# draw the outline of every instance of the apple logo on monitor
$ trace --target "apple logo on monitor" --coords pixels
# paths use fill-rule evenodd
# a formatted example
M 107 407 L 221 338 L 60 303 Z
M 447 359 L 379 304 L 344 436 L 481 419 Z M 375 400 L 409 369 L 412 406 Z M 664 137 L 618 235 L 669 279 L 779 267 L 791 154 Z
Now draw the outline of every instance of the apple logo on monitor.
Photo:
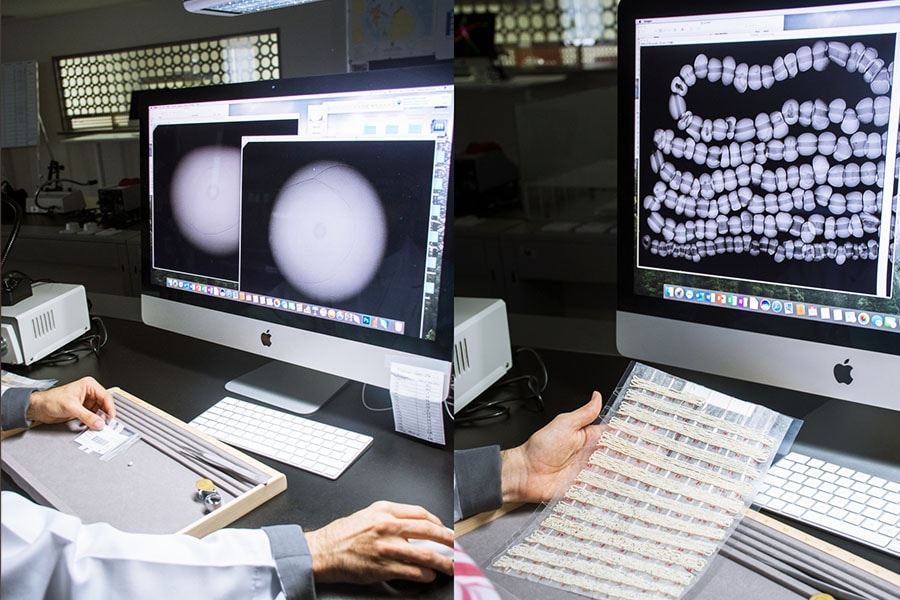
M 264 346 L 268 347 L 272 345 L 272 335 L 269 330 L 264 331 L 266 332 L 261 333 L 260 338 L 261 342 Z
M 833 371 L 835 379 L 837 382 L 848 385 L 852 383 L 853 379 L 851 372 L 852 372 L 853 366 L 849 364 L 850 359 L 848 358 L 842 363 L 838 363 L 834 365 Z

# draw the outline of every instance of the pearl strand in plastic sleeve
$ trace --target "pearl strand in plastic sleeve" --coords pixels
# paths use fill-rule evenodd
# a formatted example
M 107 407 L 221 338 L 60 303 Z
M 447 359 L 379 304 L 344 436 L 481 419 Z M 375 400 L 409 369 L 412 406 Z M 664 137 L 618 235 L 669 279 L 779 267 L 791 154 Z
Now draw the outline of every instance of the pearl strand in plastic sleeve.
M 665 412 L 704 425 L 715 428 L 732 435 L 755 441 L 769 447 L 774 443 L 771 437 L 755 429 L 731 421 L 671 402 L 656 398 L 636 390 L 630 390 L 626 392 L 625 399 L 639 403 L 656 410 Z
M 505 556 L 497 560 L 493 565 L 498 568 L 506 569 L 535 576 L 543 580 L 550 581 L 586 592 L 601 594 L 608 598 L 624 600 L 658 600 L 658 594 L 646 593 L 605 583 L 590 576 L 572 574 L 549 566 L 522 559 Z
M 606 495 L 596 493 L 579 486 L 573 486 L 565 493 L 565 498 L 601 509 L 618 513 L 630 519 L 636 519 L 649 524 L 714 540 L 720 540 L 725 537 L 726 529 L 722 527 L 707 525 L 691 520 L 670 516 L 654 510 L 615 500 Z M 560 504 L 560 512 L 568 514 L 570 505 Z
M 659 450 L 668 450 L 657 446 L 650 448 L 634 443 L 629 442 L 608 431 L 601 436 L 601 445 L 608 449 L 639 460 L 650 465 L 693 480 L 712 485 L 720 489 L 734 492 L 742 496 L 748 495 L 753 492 L 753 487 L 748 483 L 687 462 L 680 458 L 672 458 L 669 454 L 664 454 Z
M 693 425 L 683 421 L 674 420 L 662 414 L 652 412 L 628 403 L 622 403 L 619 408 L 619 414 L 653 426 L 679 433 L 707 444 L 715 448 L 722 447 L 736 454 L 749 457 L 759 462 L 764 462 L 769 457 L 769 449 L 765 447 L 760 447 L 711 431 L 700 426 Z
M 715 524 L 724 527 L 729 527 L 735 519 L 732 515 L 701 505 L 688 503 L 659 495 L 640 487 L 599 474 L 585 468 L 578 476 L 579 481 L 596 488 L 652 506 L 675 513 L 677 515 L 684 515 L 699 520 Z
M 702 406 L 707 402 L 704 398 L 698 395 L 667 387 L 646 379 L 634 376 L 631 381 L 630 385 L 634 388 L 643 389 L 647 391 L 689 404 L 696 406 Z
M 682 442 L 650 430 L 645 427 L 625 420 L 615 416 L 609 423 L 612 428 L 626 435 L 665 447 L 674 452 L 690 457 L 707 464 L 740 474 L 750 479 L 759 479 L 759 468 L 751 464 L 746 463 L 730 456 L 709 451 L 689 443 Z
M 685 547 L 671 547 L 659 544 L 654 541 L 645 541 L 628 536 L 595 529 L 588 525 L 551 515 L 541 524 L 545 527 L 572 536 L 583 542 L 592 542 L 611 547 L 615 547 L 630 553 L 651 558 L 683 567 L 687 569 L 700 570 L 705 566 L 707 561 L 697 553 L 690 553 L 692 549 L 689 544 Z
M 642 591 L 677 597 L 682 588 L 670 583 L 653 581 L 646 577 L 616 569 L 612 569 L 601 563 L 541 549 L 533 546 L 522 545 L 511 548 L 510 555 L 519 557 L 555 567 L 588 575 L 614 583 L 626 585 Z
M 656 561 L 650 561 L 643 557 L 634 557 L 618 551 L 592 545 L 579 544 L 564 536 L 553 535 L 540 531 L 536 531 L 528 537 L 528 541 L 545 547 L 570 553 L 576 553 L 588 558 L 600 561 L 611 567 L 621 567 L 634 571 L 644 573 L 682 585 L 688 585 L 695 576 L 688 571 L 669 568 Z
M 686 533 L 668 532 L 642 524 L 639 520 L 632 520 L 622 519 L 620 514 L 612 512 L 607 512 L 578 507 L 572 504 L 560 503 L 554 513 L 562 517 L 570 517 L 600 527 L 637 538 L 646 540 L 679 548 L 687 547 L 698 554 L 708 556 L 714 553 L 716 549 L 716 543 L 689 537 Z
M 744 508 L 744 502 L 740 499 L 727 498 L 718 493 L 703 489 L 704 484 L 700 481 L 694 484 L 678 482 L 666 476 L 666 472 L 660 471 L 655 473 L 627 461 L 615 458 L 601 452 L 595 452 L 590 459 L 590 464 L 606 470 L 613 474 L 617 474 L 646 484 L 663 491 L 707 504 L 735 514 L 740 513 Z

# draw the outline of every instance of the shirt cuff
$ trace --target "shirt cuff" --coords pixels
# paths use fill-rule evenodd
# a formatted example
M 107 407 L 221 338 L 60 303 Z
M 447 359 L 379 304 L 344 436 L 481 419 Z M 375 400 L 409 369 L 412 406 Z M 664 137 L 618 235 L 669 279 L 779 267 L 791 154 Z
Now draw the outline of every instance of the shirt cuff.
M 30 426 L 32 423 L 26 419 L 26 413 L 29 406 L 31 393 L 36 390 L 34 388 L 20 387 L 9 387 L 2 390 L 2 410 L 0 410 L 0 428 L 5 431 Z
M 456 451 L 454 455 L 454 478 L 456 499 L 462 519 L 477 513 L 499 509 L 502 505 L 501 457 L 499 445 Z
M 269 538 L 270 545 L 281 585 L 287 600 L 315 600 L 316 596 L 313 573 L 312 558 L 301 527 L 297 525 L 278 525 L 262 528 Z

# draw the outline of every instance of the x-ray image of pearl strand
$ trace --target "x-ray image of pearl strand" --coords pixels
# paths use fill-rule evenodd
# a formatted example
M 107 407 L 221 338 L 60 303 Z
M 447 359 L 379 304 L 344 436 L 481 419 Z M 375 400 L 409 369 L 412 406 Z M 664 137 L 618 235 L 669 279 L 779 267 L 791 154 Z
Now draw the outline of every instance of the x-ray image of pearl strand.
M 241 288 L 286 299 L 328 305 L 403 321 L 414 326 L 406 331 L 417 334 L 422 315 L 424 282 L 435 142 L 429 140 L 367 141 L 306 141 L 302 140 L 250 140 L 243 148 L 241 243 Z
M 884 196 L 886 157 L 897 155 L 897 147 L 887 147 L 894 72 L 895 35 L 874 35 L 849 38 L 765 41 L 753 43 L 653 47 L 641 49 L 640 110 L 640 140 L 642 161 L 639 167 L 638 238 L 640 266 L 855 293 L 889 295 L 892 278 L 891 244 L 897 200 Z
M 241 167 L 240 144 L 243 135 L 295 135 L 298 127 L 296 118 L 272 120 L 230 121 L 200 124 L 159 126 L 153 131 L 154 166 L 153 231 L 160 239 L 176 240 L 165 245 L 153 244 L 154 266 L 161 269 L 204 276 L 219 280 L 238 281 L 238 259 Z

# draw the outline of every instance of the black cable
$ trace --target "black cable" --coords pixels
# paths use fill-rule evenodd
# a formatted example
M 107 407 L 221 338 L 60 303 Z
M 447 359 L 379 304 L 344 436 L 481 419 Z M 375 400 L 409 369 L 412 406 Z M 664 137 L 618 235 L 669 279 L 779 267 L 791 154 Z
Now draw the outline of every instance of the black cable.
M 53 366 L 77 362 L 84 354 L 89 353 L 99 357 L 100 353 L 108 341 L 108 332 L 101 318 L 92 315 L 90 329 L 81 336 L 59 349 L 32 364 L 32 366 Z
M 491 394 L 489 398 L 485 398 L 486 391 L 477 399 L 467 405 L 455 415 L 454 424 L 464 426 L 470 425 L 480 422 L 510 417 L 512 405 L 520 404 L 527 410 L 534 412 L 540 412 L 544 410 L 544 402 L 542 394 L 549 382 L 549 377 L 545 364 L 539 354 L 533 348 L 520 348 L 515 351 L 517 355 L 527 352 L 534 356 L 540 369 L 540 377 L 530 374 L 516 375 L 499 380 L 488 389 L 497 392 L 500 388 L 513 386 L 524 383 L 529 393 L 525 395 L 520 394 L 498 398 Z M 528 407 L 531 400 L 535 401 L 533 409 Z
M 2 256 L 0 256 L 0 269 L 8 257 L 14 242 L 20 230 L 23 218 L 18 205 L 12 198 L 11 194 L 7 192 L 7 188 L 12 188 L 7 182 L 3 181 L 3 188 L 2 201 L 9 206 L 13 210 L 14 218 L 13 227 L 5 245 L 3 251 Z

